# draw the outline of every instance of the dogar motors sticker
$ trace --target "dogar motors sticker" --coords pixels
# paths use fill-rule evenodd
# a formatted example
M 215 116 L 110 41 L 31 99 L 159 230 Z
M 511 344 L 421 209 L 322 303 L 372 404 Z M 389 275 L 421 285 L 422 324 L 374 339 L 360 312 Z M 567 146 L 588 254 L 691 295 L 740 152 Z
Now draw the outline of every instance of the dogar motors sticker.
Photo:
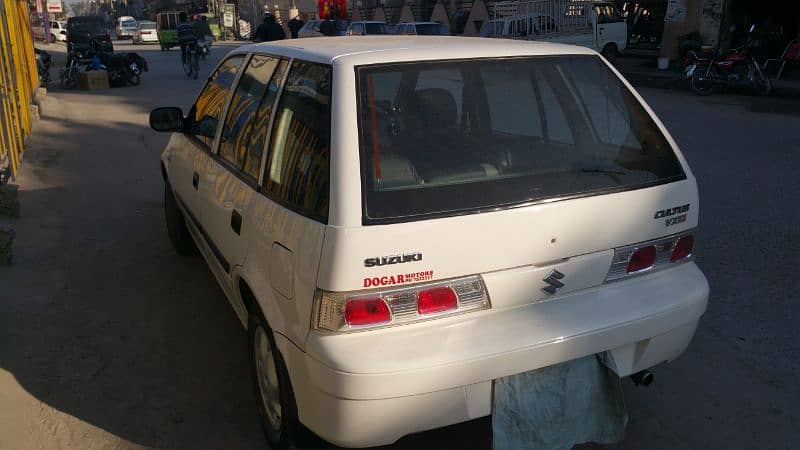
M 433 270 L 427 270 L 429 271 L 424 271 L 377 277 L 368 277 L 363 279 L 363 288 L 373 287 L 386 286 L 409 283 L 413 283 L 432 280 L 433 276 Z

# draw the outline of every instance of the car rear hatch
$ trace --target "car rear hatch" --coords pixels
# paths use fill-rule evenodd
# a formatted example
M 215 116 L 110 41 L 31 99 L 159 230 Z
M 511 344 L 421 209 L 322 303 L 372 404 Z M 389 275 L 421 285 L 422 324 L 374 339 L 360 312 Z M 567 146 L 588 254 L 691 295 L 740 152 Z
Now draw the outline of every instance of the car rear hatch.
M 598 57 L 572 56 L 362 66 L 357 71 L 362 178 L 362 227 L 328 227 L 322 257 L 318 283 L 322 292 L 312 324 L 321 332 L 361 332 L 483 309 L 500 310 L 549 301 L 611 281 L 669 267 L 676 253 L 682 263 L 691 255 L 691 240 L 678 241 L 698 225 L 698 198 L 695 180 L 674 148 L 674 144 L 644 106 Z M 332 317 L 338 312 L 347 315 L 349 299 L 368 300 L 377 298 L 388 305 L 390 318 L 372 326 Z M 427 316 L 420 301 L 442 282 L 458 294 L 453 309 Z M 484 297 L 475 304 L 479 289 Z M 365 304 L 368 312 L 377 304 Z

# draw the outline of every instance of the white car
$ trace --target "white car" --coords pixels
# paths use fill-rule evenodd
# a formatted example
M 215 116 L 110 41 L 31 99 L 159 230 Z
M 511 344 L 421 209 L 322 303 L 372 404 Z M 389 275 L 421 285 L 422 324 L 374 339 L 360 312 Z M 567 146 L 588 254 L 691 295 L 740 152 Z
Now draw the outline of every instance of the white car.
M 121 40 L 128 39 L 132 39 L 137 28 L 137 21 L 133 17 L 129 16 L 122 16 L 117 19 L 117 23 L 116 30 L 117 39 Z
M 133 43 L 159 43 L 156 23 L 151 21 L 141 21 L 137 23 L 137 28 L 132 37 Z
M 596 52 L 582 47 L 523 41 L 451 37 L 364 36 L 249 45 L 235 49 L 218 65 L 186 116 L 175 106 L 151 111 L 150 126 L 173 134 L 162 155 L 167 229 L 174 247 L 182 255 L 200 251 L 248 332 L 250 359 L 265 431 L 273 448 L 288 449 L 301 423 L 321 437 L 339 446 L 360 447 L 389 444 L 406 435 L 492 414 L 493 380 L 596 354 L 620 376 L 634 375 L 679 356 L 686 349 L 706 308 L 709 286 L 692 258 L 699 208 L 696 180 L 668 131 L 632 87 Z
M 51 26 L 50 31 L 51 36 L 51 40 L 55 42 L 66 42 L 67 39 L 66 24 L 65 22 L 58 21 L 54 21 L 49 25 Z

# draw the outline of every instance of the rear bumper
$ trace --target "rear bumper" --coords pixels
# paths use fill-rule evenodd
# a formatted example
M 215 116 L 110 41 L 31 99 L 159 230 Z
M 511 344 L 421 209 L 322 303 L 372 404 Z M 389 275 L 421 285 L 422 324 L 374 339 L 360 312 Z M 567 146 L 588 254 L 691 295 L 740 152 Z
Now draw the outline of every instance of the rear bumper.
M 574 293 L 549 302 L 531 304 L 518 308 L 478 313 L 373 332 L 334 336 L 311 333 L 304 352 L 280 336 L 277 340 L 292 379 L 301 422 L 324 438 L 338 445 L 357 447 L 388 444 L 407 434 L 457 423 L 491 414 L 491 380 L 585 356 L 609 351 L 611 365 L 622 377 L 679 356 L 686 348 L 706 307 L 709 289 L 705 278 L 693 262 L 654 274 Z M 383 372 L 375 364 L 358 367 L 351 358 L 357 352 L 376 352 L 390 358 L 403 358 L 409 361 L 407 370 Z M 414 353 L 436 352 L 442 348 L 451 356 L 439 364 L 415 365 Z

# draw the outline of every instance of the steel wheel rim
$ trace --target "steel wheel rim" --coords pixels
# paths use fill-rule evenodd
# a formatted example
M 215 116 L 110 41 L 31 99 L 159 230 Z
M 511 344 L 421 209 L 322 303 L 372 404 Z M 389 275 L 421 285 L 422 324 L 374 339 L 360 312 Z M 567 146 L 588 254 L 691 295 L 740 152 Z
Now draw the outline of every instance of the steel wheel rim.
M 254 353 L 257 381 L 263 408 L 266 414 L 267 420 L 271 428 L 277 431 L 280 430 L 281 418 L 280 389 L 274 355 L 266 333 L 262 326 L 258 326 L 255 331 Z

